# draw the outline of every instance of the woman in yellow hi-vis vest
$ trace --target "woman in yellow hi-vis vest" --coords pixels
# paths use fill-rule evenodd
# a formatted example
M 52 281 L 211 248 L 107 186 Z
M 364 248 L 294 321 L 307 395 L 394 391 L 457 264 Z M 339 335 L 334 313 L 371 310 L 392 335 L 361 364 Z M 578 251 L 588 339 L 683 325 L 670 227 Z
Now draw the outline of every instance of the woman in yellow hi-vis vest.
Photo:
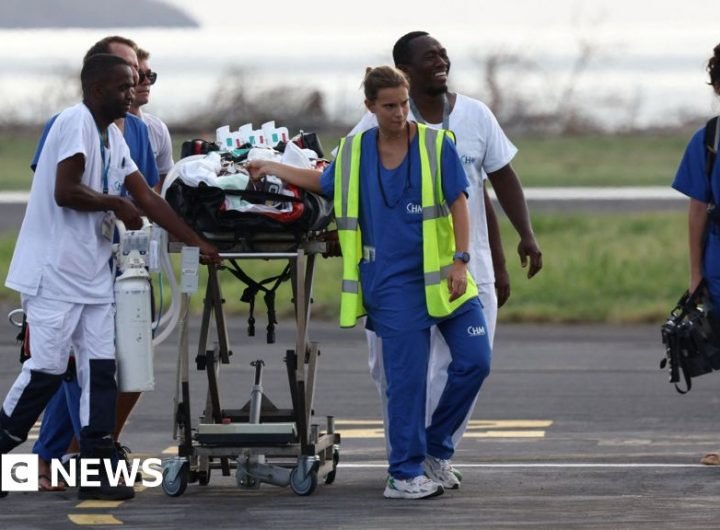
M 366 325 L 382 339 L 388 403 L 389 475 L 383 495 L 390 498 L 420 499 L 442 494 L 445 488 L 459 488 L 459 480 L 453 475 L 450 460 L 453 454 L 452 434 L 462 422 L 490 368 L 490 348 L 476 286 L 468 271 L 468 215 L 465 191 L 468 182 L 450 134 L 407 121 L 409 107 L 408 82 L 400 70 L 387 66 L 367 70 L 364 85 L 367 108 L 377 116 L 378 127 L 342 140 L 335 161 L 323 172 L 296 168 L 269 161 L 252 161 L 247 165 L 254 179 L 273 174 L 295 185 L 333 197 L 343 262 L 340 324 L 352 328 L 360 316 L 367 316 Z M 425 396 L 431 326 L 436 324 L 450 347 L 453 359 L 448 370 L 448 380 L 430 426 L 425 428 Z

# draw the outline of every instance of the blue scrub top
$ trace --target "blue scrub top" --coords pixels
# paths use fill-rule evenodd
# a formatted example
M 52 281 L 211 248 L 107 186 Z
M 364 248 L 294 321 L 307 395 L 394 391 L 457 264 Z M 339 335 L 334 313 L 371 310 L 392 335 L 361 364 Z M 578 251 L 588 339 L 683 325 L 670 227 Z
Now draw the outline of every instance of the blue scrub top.
M 720 158 L 716 160 L 710 180 L 705 173 L 705 165 L 706 157 L 704 136 L 705 132 L 705 126 L 694 134 L 686 148 L 677 171 L 672 187 L 687 196 L 702 202 L 720 204 L 718 200 L 720 189 Z M 710 226 L 703 259 L 703 274 L 708 284 L 711 298 L 714 307 L 720 307 L 720 229 L 716 223 Z
M 125 119 L 124 134 L 124 138 L 129 147 L 130 155 L 150 187 L 154 187 L 159 181 L 159 175 L 156 162 L 150 142 L 148 130 L 146 125 L 141 119 L 134 115 L 128 113 Z M 38 145 L 30 165 L 34 172 L 41 152 L 49 132 L 58 115 L 55 115 L 46 123 L 40 137 Z M 121 195 L 127 195 L 126 191 L 123 187 Z
M 368 313 L 367 326 L 381 337 L 388 337 L 411 331 L 429 328 L 438 321 L 428 315 L 425 297 L 423 267 L 421 182 L 418 134 L 411 142 L 409 154 L 396 169 L 385 169 L 379 162 L 377 151 L 377 127 L 365 132 L 362 138 L 360 167 L 359 216 L 363 247 L 374 248 L 374 260 L 363 259 L 360 263 L 360 277 L 365 307 Z M 453 203 L 469 184 L 454 144 L 446 137 L 442 152 L 442 187 L 448 206 Z M 330 199 L 334 194 L 334 162 L 321 175 L 322 193 Z

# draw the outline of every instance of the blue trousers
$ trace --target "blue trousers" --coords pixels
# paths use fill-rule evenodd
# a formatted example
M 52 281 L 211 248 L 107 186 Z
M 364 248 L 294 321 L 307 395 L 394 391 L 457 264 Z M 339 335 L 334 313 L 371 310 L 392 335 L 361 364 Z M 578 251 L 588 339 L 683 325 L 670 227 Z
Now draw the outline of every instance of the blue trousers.
M 46 406 L 44 413 L 38 438 L 33 447 L 33 453 L 38 454 L 40 458 L 48 462 L 52 459 L 63 457 L 73 437 L 79 440 L 81 426 L 79 414 L 79 407 L 81 390 L 76 378 L 74 377 L 70 380 L 64 380 L 61 386 Z
M 448 368 L 448 379 L 429 427 L 425 428 L 426 382 L 430 343 L 430 329 L 411 331 L 400 335 L 382 338 L 384 371 L 387 384 L 389 456 L 389 474 L 398 479 L 407 479 L 423 474 L 422 464 L 427 454 L 442 459 L 450 459 L 454 453 L 452 435 L 462 424 L 483 382 L 490 372 L 491 352 L 484 318 L 479 300 L 475 299 L 468 302 L 452 315 L 437 324 L 450 349 L 452 360 Z

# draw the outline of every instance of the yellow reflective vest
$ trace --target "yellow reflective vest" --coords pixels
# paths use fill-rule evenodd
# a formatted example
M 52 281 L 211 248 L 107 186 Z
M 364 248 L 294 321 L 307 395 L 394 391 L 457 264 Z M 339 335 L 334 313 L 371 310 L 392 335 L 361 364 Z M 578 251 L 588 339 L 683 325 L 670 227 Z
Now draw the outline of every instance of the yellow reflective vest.
M 423 266 L 426 304 L 430 317 L 446 317 L 470 299 L 478 295 L 477 287 L 468 271 L 466 292 L 453 302 L 449 301 L 450 293 L 448 289 L 447 276 L 452 265 L 455 248 L 453 225 L 449 209 L 442 190 L 441 157 L 444 137 L 449 131 L 432 129 L 417 123 L 420 157 L 421 177 L 423 253 Z M 362 133 L 341 139 L 335 164 L 334 183 L 334 208 L 343 260 L 340 319 L 340 327 L 354 327 L 358 318 L 366 314 L 364 307 L 359 276 L 359 264 L 362 257 L 362 236 L 358 220 L 361 147 Z

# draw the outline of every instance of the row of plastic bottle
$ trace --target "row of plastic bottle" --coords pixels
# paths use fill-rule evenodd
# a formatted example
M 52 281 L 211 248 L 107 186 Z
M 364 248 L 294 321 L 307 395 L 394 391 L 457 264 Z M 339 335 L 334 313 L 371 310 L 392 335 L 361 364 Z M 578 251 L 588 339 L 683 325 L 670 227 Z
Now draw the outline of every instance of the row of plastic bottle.
M 251 122 L 243 125 L 236 131 L 231 131 L 229 125 L 225 125 L 216 129 L 216 144 L 223 150 L 231 151 L 239 148 L 244 145 L 249 144 L 254 147 L 276 147 L 280 142 L 287 143 L 289 140 L 289 133 L 287 127 L 276 127 L 274 121 L 270 121 L 261 125 L 260 129 L 254 130 Z

